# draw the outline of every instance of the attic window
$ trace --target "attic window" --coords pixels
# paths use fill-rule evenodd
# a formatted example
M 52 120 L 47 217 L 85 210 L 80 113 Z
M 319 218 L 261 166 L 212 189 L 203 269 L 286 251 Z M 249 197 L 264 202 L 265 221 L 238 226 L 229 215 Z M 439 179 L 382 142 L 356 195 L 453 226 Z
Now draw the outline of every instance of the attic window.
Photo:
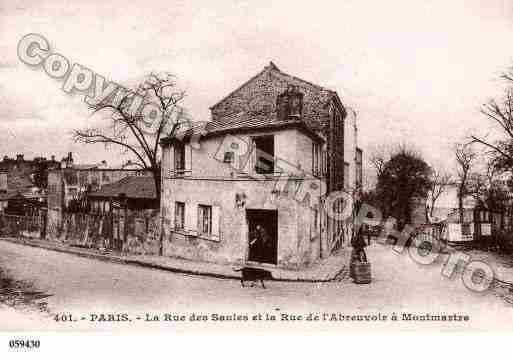
M 274 136 L 270 135 L 271 136 L 262 136 L 253 138 L 254 145 L 256 157 L 255 166 L 255 172 L 258 174 L 274 174 Z

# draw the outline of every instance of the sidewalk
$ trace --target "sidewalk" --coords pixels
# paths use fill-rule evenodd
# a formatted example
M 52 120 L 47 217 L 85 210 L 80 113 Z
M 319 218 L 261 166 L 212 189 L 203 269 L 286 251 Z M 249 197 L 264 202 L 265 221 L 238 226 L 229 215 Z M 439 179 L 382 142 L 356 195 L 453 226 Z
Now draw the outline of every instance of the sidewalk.
M 137 255 L 114 253 L 103 253 L 96 249 L 76 248 L 60 242 L 48 240 L 30 239 L 0 238 L 2 240 L 22 245 L 26 245 L 75 255 L 88 258 L 124 264 L 133 265 L 179 273 L 228 279 L 235 279 L 240 280 L 240 272 L 234 271 L 234 265 L 194 261 L 164 256 L 148 255 Z M 339 251 L 333 255 L 314 264 L 310 267 L 300 270 L 290 270 L 279 268 L 262 267 L 271 272 L 273 280 L 282 281 L 307 282 L 325 282 L 343 279 L 347 274 L 350 255 L 349 249 Z

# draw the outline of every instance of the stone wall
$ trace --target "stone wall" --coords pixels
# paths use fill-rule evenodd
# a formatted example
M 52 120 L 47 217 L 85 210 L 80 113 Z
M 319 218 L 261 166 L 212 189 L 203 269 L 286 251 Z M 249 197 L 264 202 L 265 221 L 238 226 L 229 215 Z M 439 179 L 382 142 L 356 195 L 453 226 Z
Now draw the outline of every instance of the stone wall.
M 42 231 L 45 223 L 45 219 L 44 216 L 22 216 L 0 214 L 0 236 L 13 237 L 42 238 L 44 235 L 44 231 Z
M 176 177 L 172 174 L 173 160 L 173 151 L 172 146 L 163 147 L 163 191 L 161 209 L 164 222 L 164 254 L 188 259 L 221 262 L 243 263 L 247 258 L 248 250 L 248 239 L 246 217 L 246 209 L 272 209 L 278 211 L 278 265 L 291 268 L 305 266 L 319 258 L 322 232 L 326 222 L 317 221 L 317 229 L 312 229 L 314 212 L 306 204 L 302 204 L 303 197 L 294 198 L 299 180 L 292 181 L 292 186 L 286 187 L 287 175 L 265 178 L 261 176 L 241 176 L 241 172 L 251 174 L 249 163 L 243 171 L 234 170 L 233 165 L 223 162 L 223 147 L 231 148 L 232 141 L 250 142 L 250 137 L 260 135 L 264 133 L 256 131 L 238 136 L 215 137 L 202 140 L 198 149 L 191 149 L 192 161 L 190 171 L 185 178 Z M 312 139 L 297 129 L 288 129 L 266 133 L 275 135 L 275 157 L 286 163 L 284 170 L 286 174 L 306 173 L 307 179 L 301 182 L 306 189 L 313 180 L 318 186 L 319 190 L 312 193 L 311 201 L 318 201 L 321 194 L 320 179 L 312 178 Z M 219 224 L 220 232 L 218 238 L 204 238 L 174 230 L 174 208 L 176 200 L 186 204 L 186 213 L 196 212 L 199 204 L 208 205 L 218 208 L 220 213 Z M 237 196 L 244 196 L 245 202 L 240 208 L 236 203 Z M 193 226 L 198 220 L 192 219 Z M 323 215 L 317 212 L 319 218 Z
M 318 129 L 326 125 L 329 119 L 328 108 L 330 100 L 333 94 L 331 91 L 290 76 L 285 75 L 271 65 L 265 68 L 263 72 L 211 108 L 213 120 L 229 115 L 240 112 L 246 112 L 252 114 L 276 114 L 276 101 L 279 95 L 283 93 L 291 85 L 298 86 L 300 92 L 304 94 L 303 103 L 303 117 L 309 124 Z
M 298 203 L 292 196 L 273 191 L 275 181 L 224 180 L 200 181 L 176 178 L 164 180 L 164 194 L 162 200 L 163 230 L 163 243 L 164 255 L 189 259 L 225 263 L 244 263 L 248 258 L 248 229 L 246 218 L 246 209 L 261 209 L 276 210 L 278 214 L 278 266 L 286 268 L 298 268 L 309 264 L 318 258 L 321 237 L 321 233 L 313 231 L 313 213 L 311 209 Z M 219 231 L 218 236 L 208 237 L 197 235 L 195 226 L 196 220 L 189 221 L 193 227 L 182 230 L 176 230 L 174 223 L 174 211 L 175 201 L 185 202 L 186 216 L 196 216 L 198 204 L 207 205 L 219 208 L 219 217 L 212 219 L 218 221 Z M 237 202 L 237 196 L 244 197 L 244 203 Z

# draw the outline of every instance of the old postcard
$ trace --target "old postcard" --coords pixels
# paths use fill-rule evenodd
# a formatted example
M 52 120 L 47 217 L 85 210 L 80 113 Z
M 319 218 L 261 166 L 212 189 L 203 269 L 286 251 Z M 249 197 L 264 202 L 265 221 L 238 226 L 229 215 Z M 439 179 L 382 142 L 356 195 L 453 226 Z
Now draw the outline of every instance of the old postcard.
M 36 350 L 43 344 L 33 336 L 8 336 L 8 332 L 155 331 L 330 332 L 511 330 L 513 323 L 513 49 L 513 3 L 505 1 L 321 1 L 311 3 L 295 1 L 46 1 L 1 2 L 0 12 L 0 331 L 6 331 L 10 350 Z

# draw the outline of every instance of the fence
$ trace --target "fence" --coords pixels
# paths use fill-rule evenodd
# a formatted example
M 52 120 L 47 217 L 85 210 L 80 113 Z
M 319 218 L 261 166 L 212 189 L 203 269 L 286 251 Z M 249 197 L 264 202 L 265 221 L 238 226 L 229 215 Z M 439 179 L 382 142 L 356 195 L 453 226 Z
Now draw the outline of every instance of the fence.
M 433 224 L 423 224 L 418 226 L 417 226 L 413 235 L 414 245 L 418 245 L 424 243 L 431 243 L 438 242 L 442 240 L 442 231 L 443 227 L 441 225 Z
M 30 216 L 9 215 L 1 214 L 0 217 L 0 236 L 22 237 L 41 238 L 45 238 L 46 220 L 46 215 Z
M 148 210 L 144 211 L 122 211 L 104 214 L 86 213 L 63 213 L 61 222 L 48 224 L 48 233 L 50 238 L 74 246 L 104 249 L 125 252 L 135 254 L 159 254 L 161 250 L 160 235 L 160 218 L 158 210 Z

